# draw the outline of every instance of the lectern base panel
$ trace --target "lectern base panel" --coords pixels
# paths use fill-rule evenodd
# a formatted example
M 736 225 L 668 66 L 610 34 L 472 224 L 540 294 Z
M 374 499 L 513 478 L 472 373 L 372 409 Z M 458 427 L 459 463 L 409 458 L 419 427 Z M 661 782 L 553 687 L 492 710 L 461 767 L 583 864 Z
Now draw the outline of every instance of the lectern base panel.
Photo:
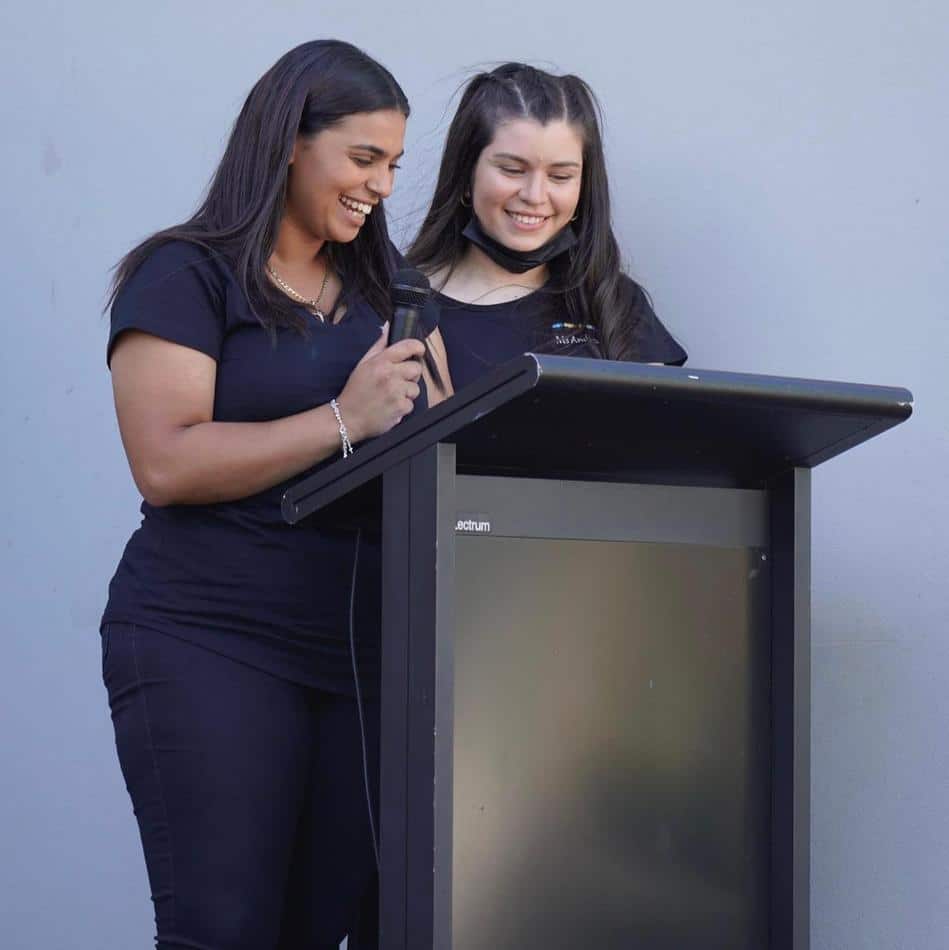
M 589 949 L 594 950 L 748 948 L 768 947 L 771 791 L 769 565 L 765 548 L 700 544 L 458 535 L 455 547 L 451 950 Z

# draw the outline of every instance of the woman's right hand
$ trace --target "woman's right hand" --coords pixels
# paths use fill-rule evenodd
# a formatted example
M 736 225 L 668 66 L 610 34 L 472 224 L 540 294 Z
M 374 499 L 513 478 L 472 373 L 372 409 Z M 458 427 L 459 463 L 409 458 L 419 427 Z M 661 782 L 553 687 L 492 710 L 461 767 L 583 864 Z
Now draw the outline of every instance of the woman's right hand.
M 217 362 L 203 352 L 134 329 L 123 332 L 113 349 L 111 367 L 119 425 L 132 472 L 145 500 L 155 507 L 178 504 L 210 504 L 248 497 L 284 481 L 339 452 L 340 438 L 336 422 L 328 404 L 277 419 L 251 422 L 226 422 L 213 420 Z M 388 430 L 410 411 L 419 392 L 420 363 L 412 358 L 425 352 L 419 340 L 406 340 L 387 348 L 383 333 L 352 372 L 338 401 L 353 443 Z
M 421 358 L 425 351 L 424 343 L 416 339 L 406 339 L 387 347 L 388 324 L 383 327 L 379 338 L 362 358 L 350 375 L 337 401 L 351 441 L 355 443 L 387 432 L 412 411 L 415 399 L 420 395 L 419 379 L 422 373 Z

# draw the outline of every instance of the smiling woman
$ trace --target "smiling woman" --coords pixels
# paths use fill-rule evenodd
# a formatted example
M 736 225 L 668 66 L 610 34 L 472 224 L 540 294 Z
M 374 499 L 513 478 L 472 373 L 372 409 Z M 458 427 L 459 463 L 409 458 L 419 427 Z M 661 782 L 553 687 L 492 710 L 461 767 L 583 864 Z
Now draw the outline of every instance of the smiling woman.
M 407 117 L 398 110 L 389 109 L 351 115 L 312 137 L 298 137 L 290 161 L 284 228 L 320 236 L 326 240 L 347 243 L 355 239 L 371 211 L 392 192 L 397 158 L 401 156 Z
M 484 230 L 512 250 L 532 252 L 566 228 L 574 217 L 580 198 L 583 164 L 583 142 L 580 132 L 561 118 L 544 124 L 530 118 L 512 119 L 499 125 L 489 146 L 483 150 L 475 165 L 470 195 L 474 214 Z
M 142 526 L 132 535 L 113 578 L 102 623 L 103 665 L 120 761 L 139 825 L 155 909 L 158 948 L 198 947 L 220 950 L 337 946 L 362 917 L 372 943 L 375 838 L 368 805 L 376 785 L 381 556 L 377 537 L 343 529 L 286 527 L 280 515 L 280 497 L 290 480 L 425 408 L 420 340 L 385 345 L 389 277 L 401 262 L 387 235 L 383 200 L 391 193 L 410 107 L 390 72 L 355 47 L 338 41 L 315 41 L 287 52 L 257 83 L 247 97 L 206 197 L 190 220 L 152 236 L 119 263 L 113 290 L 108 354 L 120 430 L 133 476 L 144 497 Z
M 329 127 L 311 136 L 297 136 L 289 162 L 284 214 L 267 266 L 268 275 L 292 299 L 305 305 L 321 320 L 325 320 L 323 301 L 337 300 L 342 289 L 341 277 L 333 271 L 330 253 L 321 254 L 322 246 L 345 245 L 357 239 L 373 209 L 392 193 L 397 165 L 395 159 L 401 156 L 407 116 L 397 109 L 380 109 L 345 116 Z M 315 297 L 306 296 L 318 283 L 319 290 Z
M 465 89 L 449 131 L 431 206 L 408 256 L 415 265 L 430 275 L 439 292 L 441 323 L 453 381 L 460 388 L 490 367 L 523 352 L 545 350 L 571 355 L 682 364 L 687 355 L 658 320 L 643 289 L 621 271 L 618 246 L 611 227 L 609 191 L 596 102 L 590 89 L 578 76 L 556 76 L 520 63 L 509 63 L 474 77 Z

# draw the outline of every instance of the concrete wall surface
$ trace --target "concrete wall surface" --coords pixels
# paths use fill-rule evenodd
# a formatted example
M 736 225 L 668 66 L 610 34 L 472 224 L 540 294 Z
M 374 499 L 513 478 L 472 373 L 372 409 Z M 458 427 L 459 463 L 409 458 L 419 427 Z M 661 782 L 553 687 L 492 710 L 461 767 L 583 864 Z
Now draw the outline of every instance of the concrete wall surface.
M 390 206 L 393 234 L 404 246 L 429 196 L 454 90 L 479 65 L 514 58 L 580 74 L 593 85 L 604 105 L 616 228 L 630 267 L 698 367 L 908 386 L 917 398 L 910 422 L 814 471 L 812 946 L 815 950 L 930 950 L 949 942 L 949 608 L 946 594 L 949 451 L 949 188 L 949 6 L 937 0 L 865 0 L 633 4 L 483 0 L 473 7 L 420 0 L 409 8 L 370 0 L 354 5 L 239 0 L 150 4 L 35 2 L 6 5 L 0 37 L 3 199 L 2 266 L 10 307 L 0 329 L 3 515 L 0 538 L 4 641 L 12 650 L 0 699 L 0 744 L 4 750 L 0 820 L 5 859 L 0 866 L 0 944 L 7 950 L 124 950 L 151 945 L 151 911 L 137 834 L 116 759 L 100 668 L 98 625 L 109 577 L 138 518 L 138 502 L 118 437 L 104 357 L 107 321 L 100 315 L 110 266 L 138 239 L 189 214 L 210 176 L 236 112 L 255 79 L 285 50 L 306 39 L 333 35 L 356 42 L 394 70 L 413 102 L 404 167 Z

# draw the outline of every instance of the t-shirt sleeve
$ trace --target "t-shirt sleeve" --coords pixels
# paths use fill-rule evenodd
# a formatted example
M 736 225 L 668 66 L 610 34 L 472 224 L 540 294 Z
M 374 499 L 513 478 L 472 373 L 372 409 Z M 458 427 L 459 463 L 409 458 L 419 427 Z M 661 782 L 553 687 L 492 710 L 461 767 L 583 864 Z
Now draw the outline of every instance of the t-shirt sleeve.
M 634 342 L 636 349 L 636 361 L 646 363 L 661 363 L 669 365 L 681 365 L 686 361 L 688 354 L 657 317 L 645 292 L 638 284 L 624 275 L 623 279 L 628 293 L 632 294 L 632 318 L 634 322 Z
M 151 253 L 129 279 L 115 300 L 111 309 L 111 326 L 107 349 L 107 362 L 111 360 L 112 351 L 119 336 L 126 330 L 139 330 L 202 352 L 215 359 L 219 359 L 224 332 L 226 308 L 226 291 L 219 264 L 215 263 L 205 249 L 187 242 L 175 241 L 160 246 Z

